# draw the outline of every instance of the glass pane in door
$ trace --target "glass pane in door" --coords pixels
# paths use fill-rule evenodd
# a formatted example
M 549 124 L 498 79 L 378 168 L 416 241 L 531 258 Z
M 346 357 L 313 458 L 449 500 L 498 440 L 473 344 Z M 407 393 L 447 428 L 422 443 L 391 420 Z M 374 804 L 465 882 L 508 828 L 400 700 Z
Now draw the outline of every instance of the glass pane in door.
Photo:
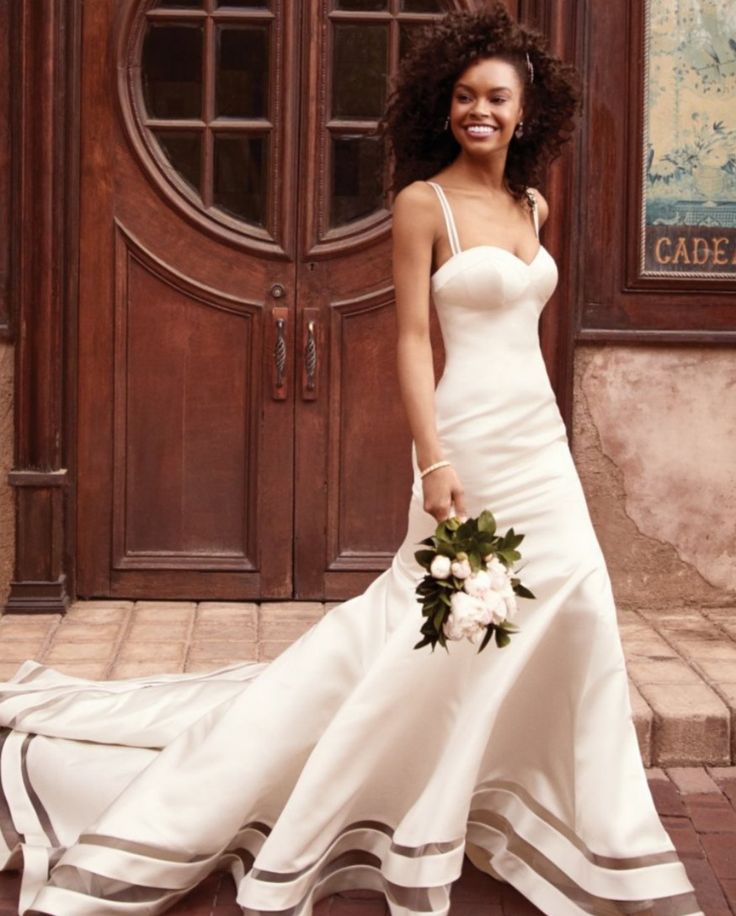
M 201 163 L 201 137 L 200 133 L 177 131 L 176 132 L 157 130 L 153 132 L 162 150 L 173 167 L 198 194 L 200 187 Z
M 144 39 L 142 58 L 142 86 L 145 105 L 149 116 L 156 118 L 200 118 L 202 106 L 202 26 L 194 24 L 150 24 Z
M 354 11 L 380 11 L 387 10 L 388 6 L 388 0 L 336 0 L 335 4 L 335 8 L 339 10 Z
M 215 112 L 217 117 L 266 117 L 268 113 L 269 28 L 266 24 L 249 26 L 221 26 L 217 27 Z
M 401 11 L 412 13 L 441 13 L 446 11 L 443 3 L 439 0 L 401 0 Z
M 215 205 L 233 215 L 256 225 L 266 225 L 266 205 L 268 137 L 246 134 L 222 134 L 218 132 L 214 138 L 214 168 L 213 201 Z
M 382 187 L 383 169 L 382 147 L 378 139 L 364 136 L 337 136 L 332 138 L 332 155 L 330 207 L 330 226 L 337 226 L 371 214 L 383 205 L 383 191 Z
M 379 118 L 383 112 L 386 90 L 388 51 L 388 24 L 335 23 L 333 34 L 333 93 L 332 116 L 336 118 Z

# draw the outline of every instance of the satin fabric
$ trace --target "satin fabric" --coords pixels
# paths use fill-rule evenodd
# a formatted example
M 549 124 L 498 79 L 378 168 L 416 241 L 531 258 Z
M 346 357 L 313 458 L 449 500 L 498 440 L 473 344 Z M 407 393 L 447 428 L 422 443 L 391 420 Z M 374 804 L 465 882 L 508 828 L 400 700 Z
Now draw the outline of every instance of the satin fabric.
M 214 869 L 227 868 L 237 885 L 237 900 L 246 916 L 310 916 L 315 901 L 340 889 L 371 888 L 385 893 L 392 916 L 446 916 L 465 854 L 478 868 L 513 885 L 549 916 L 634 913 L 651 906 L 656 916 L 702 916 L 690 880 L 654 807 L 637 742 L 611 584 L 541 354 L 537 321 L 558 280 L 555 261 L 541 245 L 530 263 L 495 245 L 461 249 L 447 196 L 433 183 L 445 216 L 453 254 L 432 276 L 431 288 L 445 343 L 446 367 L 436 389 L 436 419 L 442 447 L 463 481 L 468 514 L 491 508 L 500 528 L 524 533 L 522 580 L 538 597 L 519 600 L 518 632 L 503 650 L 491 643 L 481 654 L 466 639 L 443 648 L 414 650 L 423 618 L 414 590 L 424 571 L 413 558 L 419 541 L 434 531 L 435 520 L 424 511 L 415 449 L 406 536 L 389 567 L 363 593 L 337 605 L 271 663 L 244 662 L 201 675 L 173 675 L 101 682 L 72 678 L 28 660 L 0 690 L 0 867 L 24 869 L 19 912 L 74 916 L 162 913 Z

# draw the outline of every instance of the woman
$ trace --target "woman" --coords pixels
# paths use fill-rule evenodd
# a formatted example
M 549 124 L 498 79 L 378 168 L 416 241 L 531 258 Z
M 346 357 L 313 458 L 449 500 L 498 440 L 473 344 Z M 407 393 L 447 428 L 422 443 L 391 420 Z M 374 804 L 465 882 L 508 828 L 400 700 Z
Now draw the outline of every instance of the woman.
M 161 913 L 216 868 L 228 868 L 238 885 L 238 902 L 247 916 L 277 912 L 308 916 L 316 900 L 343 888 L 372 888 L 385 893 L 392 914 L 442 916 L 450 911 L 450 892 L 466 853 L 479 869 L 513 884 L 547 914 L 612 913 L 700 914 L 693 889 L 654 808 L 639 755 L 610 585 L 539 349 L 536 322 L 557 281 L 555 263 L 537 239 L 548 205 L 527 183 L 558 148 L 577 101 L 567 69 L 546 52 L 539 36 L 518 27 L 500 5 L 487 14 L 448 15 L 409 56 L 386 119 L 396 155 L 395 268 L 401 383 L 412 433 L 415 472 L 407 535 L 392 564 L 364 593 L 336 607 L 270 664 L 237 664 L 206 674 L 96 683 L 69 678 L 29 661 L 0 690 L 3 750 L 0 810 L 6 867 L 24 868 L 19 912 L 72 916 Z M 510 647 L 478 653 L 468 640 L 453 642 L 448 652 L 413 651 L 422 618 L 414 589 L 424 572 L 413 556 L 418 544 L 448 513 L 474 514 L 484 508 L 525 533 L 526 581 L 538 597 L 517 611 L 520 630 Z M 443 328 L 447 366 L 435 393 L 427 329 L 430 292 Z

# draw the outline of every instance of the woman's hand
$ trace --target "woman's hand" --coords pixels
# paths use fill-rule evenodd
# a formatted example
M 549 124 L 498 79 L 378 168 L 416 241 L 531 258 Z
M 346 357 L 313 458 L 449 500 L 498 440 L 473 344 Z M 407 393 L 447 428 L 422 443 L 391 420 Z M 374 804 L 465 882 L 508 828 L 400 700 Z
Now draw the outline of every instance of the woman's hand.
M 450 510 L 454 503 L 455 514 L 460 517 L 467 517 L 464 500 L 464 490 L 457 474 L 452 466 L 444 466 L 428 473 L 422 480 L 424 501 L 423 506 L 424 510 L 433 516 L 438 523 L 450 517 Z

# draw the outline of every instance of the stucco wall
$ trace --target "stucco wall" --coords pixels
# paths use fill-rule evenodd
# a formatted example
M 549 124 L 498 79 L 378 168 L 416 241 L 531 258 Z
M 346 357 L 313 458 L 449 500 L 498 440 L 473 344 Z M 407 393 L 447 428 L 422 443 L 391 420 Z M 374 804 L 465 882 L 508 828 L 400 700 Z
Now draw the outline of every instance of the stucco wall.
M 13 465 L 13 384 L 14 346 L 6 341 L 0 341 L 0 609 L 4 604 L 8 597 L 9 585 L 13 572 L 15 527 L 14 520 L 14 505 L 12 489 L 7 482 L 7 475 Z
M 619 604 L 628 607 L 666 608 L 675 605 L 714 606 L 735 604 L 736 592 L 736 349 L 728 347 L 608 345 L 581 345 L 576 349 L 573 433 L 573 452 Z

